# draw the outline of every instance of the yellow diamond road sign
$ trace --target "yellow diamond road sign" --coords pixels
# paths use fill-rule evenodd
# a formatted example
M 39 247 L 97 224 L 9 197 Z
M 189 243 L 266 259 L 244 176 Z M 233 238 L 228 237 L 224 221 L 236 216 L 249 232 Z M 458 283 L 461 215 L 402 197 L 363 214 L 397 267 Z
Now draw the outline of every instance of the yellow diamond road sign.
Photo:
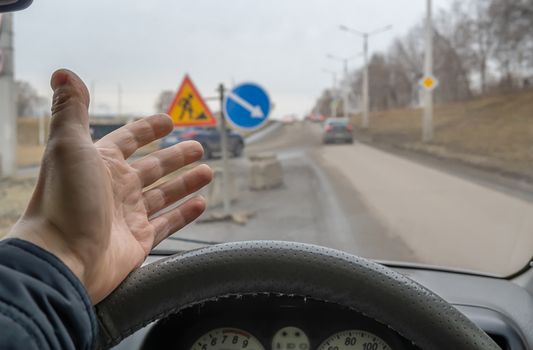
M 438 79 L 437 80 L 434 76 L 428 75 L 429 76 L 425 76 L 421 79 L 420 83 L 424 89 L 431 91 L 435 89 L 438 85 L 439 84 Z

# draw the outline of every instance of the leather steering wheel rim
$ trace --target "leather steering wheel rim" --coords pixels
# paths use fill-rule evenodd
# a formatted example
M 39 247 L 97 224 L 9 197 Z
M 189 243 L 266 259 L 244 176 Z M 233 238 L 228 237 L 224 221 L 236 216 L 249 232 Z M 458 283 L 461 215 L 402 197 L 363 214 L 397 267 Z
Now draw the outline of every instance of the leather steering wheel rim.
M 499 348 L 490 337 L 455 308 L 434 293 L 408 278 L 382 265 L 336 250 L 318 246 L 291 242 L 267 241 L 251 241 L 217 245 L 167 257 L 134 271 L 119 287 L 96 307 L 99 324 L 99 347 L 107 348 L 117 344 L 128 335 L 154 321 L 193 305 L 226 296 L 271 293 L 283 295 L 297 295 L 334 303 L 353 309 L 391 328 L 422 349 L 486 350 Z

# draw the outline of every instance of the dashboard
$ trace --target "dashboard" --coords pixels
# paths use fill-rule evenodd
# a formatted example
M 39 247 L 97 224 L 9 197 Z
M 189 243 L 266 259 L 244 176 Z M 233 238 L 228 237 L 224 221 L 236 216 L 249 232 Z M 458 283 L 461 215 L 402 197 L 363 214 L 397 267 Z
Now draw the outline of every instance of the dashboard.
M 349 350 L 385 350 L 418 349 L 393 330 L 355 311 L 331 303 L 293 296 L 282 296 L 267 294 L 221 298 L 196 306 L 191 307 L 158 322 L 148 332 L 141 349 L 158 349 L 162 348 L 192 350 Z
M 352 349 L 410 349 L 417 348 L 393 330 L 357 312 L 329 303 L 295 297 L 268 295 L 256 295 L 252 297 L 227 297 L 188 307 L 176 314 L 172 314 L 158 321 L 147 324 L 115 346 L 112 350 L 183 349 L 217 349 L 217 344 L 224 345 L 223 350 L 242 349 L 325 349 L 329 350 Z M 390 267 L 435 292 L 457 308 L 493 338 L 503 350 L 518 350 L 533 349 L 533 273 L 533 268 L 512 279 L 502 279 L 459 272 L 435 270 L 405 265 L 393 265 L 389 263 Z M 159 256 L 149 256 L 147 263 L 158 261 Z M 351 345 L 343 345 L 348 337 Z M 237 344 L 226 344 L 234 339 Z M 351 340 L 354 336 L 355 342 L 352 348 Z M 337 339 L 334 343 L 325 341 Z M 410 315 L 405 315 L 407 323 Z

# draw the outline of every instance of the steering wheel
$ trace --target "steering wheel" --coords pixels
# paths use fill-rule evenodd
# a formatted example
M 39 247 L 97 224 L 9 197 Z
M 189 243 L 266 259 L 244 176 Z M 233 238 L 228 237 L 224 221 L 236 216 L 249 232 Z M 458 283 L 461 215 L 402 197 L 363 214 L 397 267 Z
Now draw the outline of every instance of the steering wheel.
M 486 350 L 499 348 L 490 337 L 451 305 L 429 290 L 399 273 L 371 261 L 329 248 L 299 243 L 271 241 L 252 241 L 217 245 L 168 257 L 134 271 L 113 293 L 95 307 L 99 323 L 99 344 L 101 348 L 109 348 L 137 330 L 154 321 L 191 306 L 222 297 L 272 293 L 280 295 L 295 295 L 338 304 L 361 313 L 389 327 L 422 349 Z

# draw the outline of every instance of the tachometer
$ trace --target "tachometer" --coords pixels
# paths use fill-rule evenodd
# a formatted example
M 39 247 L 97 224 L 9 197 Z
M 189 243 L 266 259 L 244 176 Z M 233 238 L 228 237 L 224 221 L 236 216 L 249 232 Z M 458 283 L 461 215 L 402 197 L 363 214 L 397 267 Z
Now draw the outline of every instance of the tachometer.
M 391 350 L 390 346 L 383 340 L 374 334 L 360 330 L 347 330 L 335 334 L 326 339 L 319 347 L 318 350 L 343 350 L 347 349 L 352 350 Z
M 273 338 L 272 343 L 272 350 L 306 350 L 310 349 L 310 344 L 309 339 L 304 331 L 296 327 L 284 327 L 277 331 Z
M 259 340 L 250 334 L 242 330 L 233 328 L 217 328 L 206 333 L 196 340 L 194 344 L 192 345 L 191 350 L 264 350 L 264 348 L 259 341 Z

